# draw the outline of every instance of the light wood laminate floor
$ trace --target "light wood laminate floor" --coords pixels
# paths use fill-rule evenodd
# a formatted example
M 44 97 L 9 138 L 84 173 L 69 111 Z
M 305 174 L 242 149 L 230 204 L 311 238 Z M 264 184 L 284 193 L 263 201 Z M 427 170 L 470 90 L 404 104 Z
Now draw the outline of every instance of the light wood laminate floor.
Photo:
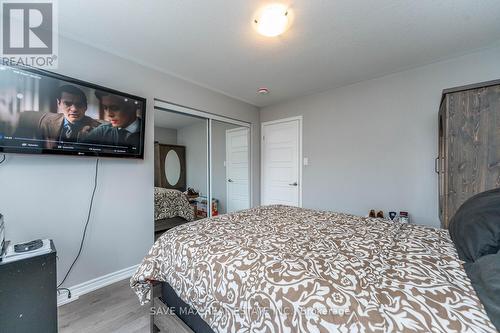
M 104 333 L 118 332 L 122 333 L 149 332 L 149 306 L 140 306 L 138 299 L 129 286 L 129 278 L 82 296 L 77 300 L 62 306 L 58 310 L 59 333 L 71 333 L 75 332 L 82 333 Z

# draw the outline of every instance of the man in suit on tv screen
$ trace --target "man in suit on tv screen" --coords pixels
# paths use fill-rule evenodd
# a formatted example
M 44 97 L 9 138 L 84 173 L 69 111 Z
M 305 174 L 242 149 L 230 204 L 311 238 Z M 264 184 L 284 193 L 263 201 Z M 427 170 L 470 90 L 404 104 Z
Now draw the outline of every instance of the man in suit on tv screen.
M 77 142 L 86 134 L 101 124 L 98 121 L 85 115 L 87 108 L 87 98 L 84 92 L 80 89 L 71 85 L 63 85 L 57 89 L 56 93 L 58 113 L 47 113 L 43 114 L 39 121 L 38 131 L 39 133 L 38 137 L 44 140 L 48 140 L 45 145 L 48 149 L 58 143 L 52 141 L 62 141 Z
M 142 123 L 142 119 L 137 116 L 137 112 L 138 106 L 136 101 L 109 93 L 100 91 L 96 91 L 95 95 L 99 99 L 105 118 L 109 123 L 101 125 L 90 132 L 84 140 L 85 142 L 110 145 L 114 146 L 139 147 L 141 135 Z

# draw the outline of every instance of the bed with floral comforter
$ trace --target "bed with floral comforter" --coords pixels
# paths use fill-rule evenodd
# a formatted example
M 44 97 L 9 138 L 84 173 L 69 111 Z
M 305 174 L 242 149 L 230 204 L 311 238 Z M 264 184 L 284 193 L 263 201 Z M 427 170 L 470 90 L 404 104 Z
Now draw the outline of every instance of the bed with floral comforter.
M 168 231 L 158 239 L 131 279 L 131 286 L 143 304 L 151 297 L 151 281 L 165 281 L 172 287 L 180 298 L 192 307 L 215 332 L 425 332 L 496 332 L 468 279 L 446 230 L 330 212 L 319 211 L 278 205 L 261 207 L 198 221 L 180 226 Z
M 154 187 L 154 217 L 155 221 L 169 218 L 180 217 L 184 218 L 187 221 L 194 221 L 194 208 L 191 206 L 187 197 L 183 192 L 173 189 L 169 189 L 158 187 Z

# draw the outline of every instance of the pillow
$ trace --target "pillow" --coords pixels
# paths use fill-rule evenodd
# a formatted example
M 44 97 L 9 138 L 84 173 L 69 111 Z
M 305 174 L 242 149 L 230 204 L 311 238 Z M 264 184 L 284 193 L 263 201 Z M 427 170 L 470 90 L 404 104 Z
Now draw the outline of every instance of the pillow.
M 485 255 L 474 262 L 465 264 L 465 269 L 479 298 L 481 301 L 490 319 L 497 329 L 500 331 L 500 251 L 495 254 Z
M 458 209 L 456 213 L 450 221 L 449 231 L 458 253 L 459 258 L 467 262 L 472 262 L 485 255 L 497 253 L 500 248 L 500 188 L 476 194 L 469 199 Z

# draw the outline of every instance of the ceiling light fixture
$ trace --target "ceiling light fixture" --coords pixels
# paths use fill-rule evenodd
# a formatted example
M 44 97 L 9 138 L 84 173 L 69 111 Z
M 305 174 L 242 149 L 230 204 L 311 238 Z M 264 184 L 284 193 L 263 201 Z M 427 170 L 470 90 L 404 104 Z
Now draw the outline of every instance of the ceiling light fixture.
M 272 4 L 264 7 L 258 11 L 254 22 L 257 32 L 265 36 L 270 37 L 274 37 L 279 35 L 285 32 L 289 25 L 289 10 L 287 6 L 282 4 Z

